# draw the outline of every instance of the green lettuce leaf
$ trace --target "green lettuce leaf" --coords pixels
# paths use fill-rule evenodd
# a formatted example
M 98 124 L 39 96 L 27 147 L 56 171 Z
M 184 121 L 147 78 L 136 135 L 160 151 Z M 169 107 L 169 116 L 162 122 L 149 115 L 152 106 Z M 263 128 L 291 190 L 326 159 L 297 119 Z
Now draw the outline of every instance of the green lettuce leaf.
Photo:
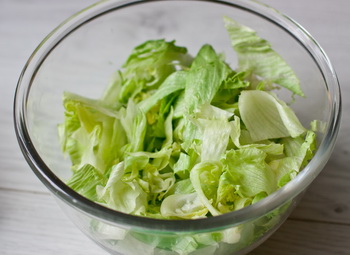
M 259 149 L 252 147 L 254 148 L 246 148 L 235 150 L 231 150 L 227 152 L 223 161 L 226 171 L 230 174 L 232 179 L 236 185 L 236 189 L 240 196 L 245 197 L 253 197 L 262 192 L 267 192 L 265 193 L 270 194 L 277 189 L 277 184 L 274 172 L 272 170 L 269 165 L 265 162 L 266 154 L 265 152 Z
M 312 158 L 316 149 L 316 134 L 312 131 L 307 131 L 306 135 L 293 138 L 285 138 L 280 141 L 285 146 L 285 153 L 286 157 L 280 159 L 272 160 L 269 164 L 274 171 L 275 172 L 279 187 L 283 186 L 295 177 L 306 165 Z
M 232 45 L 238 56 L 239 65 L 239 69 L 260 77 L 266 81 L 280 85 L 290 90 L 295 94 L 302 96 L 304 95 L 300 87 L 300 83 L 298 78 L 294 72 L 281 56 L 272 49 L 270 43 L 256 35 L 256 32 L 250 28 L 242 25 L 228 17 L 224 17 L 224 23 L 231 40 Z
M 103 173 L 111 166 L 119 161 L 122 156 L 121 148 L 127 143 L 124 130 L 119 119 L 120 117 L 119 113 L 104 107 L 100 105 L 98 101 L 89 99 L 70 93 L 66 92 L 63 99 L 65 110 L 65 122 L 59 126 L 59 135 L 63 152 L 68 153 L 73 164 L 73 168 L 78 169 L 86 164 L 90 164 Z
M 154 151 L 159 150 L 166 145 L 170 145 L 173 141 L 173 125 L 172 121 L 173 115 L 173 111 L 172 104 L 176 98 L 176 96 L 170 95 L 161 100 L 158 105 L 146 114 L 147 122 L 147 129 L 144 143 L 147 144 L 147 148 L 143 148 L 147 151 Z
M 194 188 L 193 187 L 190 179 L 188 177 L 187 179 L 181 180 L 179 180 L 174 184 L 166 195 L 179 194 L 187 194 L 195 192 Z
M 121 120 L 120 120 L 125 132 L 128 139 L 127 149 L 124 149 L 130 152 L 141 151 L 144 149 L 144 139 L 146 134 L 147 126 L 147 121 L 145 113 L 141 111 L 133 101 L 129 100 L 128 104 L 126 109 L 122 108 L 120 111 L 122 114 Z
M 106 105 L 116 108 L 120 105 L 127 104 L 130 98 L 136 101 L 141 101 L 145 95 L 159 87 L 165 79 L 179 67 L 186 67 L 191 63 L 192 59 L 187 53 L 187 48 L 176 46 L 174 41 L 168 42 L 162 39 L 163 40 L 150 40 L 134 48 L 131 54 L 123 66 L 122 70 L 116 73 L 113 80 L 101 99 L 102 102 Z
M 227 120 L 213 120 L 199 119 L 195 122 L 197 122 L 199 127 L 202 131 L 201 159 L 202 162 L 209 159 L 215 161 L 219 161 L 225 152 L 227 148 L 230 136 L 231 130 L 231 126 Z
M 191 193 L 187 194 L 174 194 L 166 197 L 163 201 L 161 205 L 161 214 L 166 217 L 172 217 L 185 219 L 189 219 L 202 218 L 207 216 L 208 210 L 204 205 L 199 197 L 197 193 Z
M 190 179 L 193 186 L 197 194 L 204 206 L 208 209 L 212 216 L 216 216 L 222 214 L 214 206 L 216 199 L 217 189 L 219 181 L 220 176 L 222 173 L 222 166 L 219 162 L 215 162 L 205 161 L 200 163 L 199 163 L 194 166 L 190 173 Z
M 99 200 L 104 204 L 111 208 L 125 213 L 137 215 L 141 215 L 146 212 L 147 204 L 147 195 L 140 185 L 135 179 L 130 181 L 123 181 L 122 179 L 124 172 L 124 162 L 120 162 L 120 163 L 114 166 L 111 171 L 110 176 L 106 185 L 97 186 L 96 190 Z
M 189 71 L 188 76 L 186 81 L 186 85 L 183 102 L 181 102 L 185 107 L 186 113 L 192 113 L 197 111 L 202 105 L 206 103 L 210 103 L 216 94 L 222 83 L 233 71 L 223 60 L 221 56 L 216 53 L 213 48 L 209 45 L 204 45 L 200 50 L 194 60 Z
M 235 210 L 236 205 L 241 198 L 237 192 L 239 188 L 239 184 L 238 183 L 228 171 L 226 171 L 220 176 L 217 190 L 217 194 L 216 205 L 218 209 L 221 213 L 226 213 Z
M 139 108 L 144 112 L 147 112 L 153 107 L 162 99 L 180 90 L 184 90 L 186 85 L 186 79 L 188 75 L 188 72 L 184 71 L 178 71 L 171 74 L 151 96 L 143 100 L 138 103 Z
M 174 165 L 173 168 L 174 173 L 182 179 L 187 179 L 189 176 L 189 172 L 191 164 L 191 160 L 190 156 L 185 153 L 182 153 L 181 151 L 179 158 Z
M 240 115 L 245 125 L 248 130 L 253 141 L 257 141 L 278 138 L 288 137 L 290 136 L 294 138 L 305 132 L 306 130 L 301 124 L 293 111 L 286 103 L 280 100 L 272 93 L 258 90 L 247 90 L 241 92 L 239 99 L 239 105 Z
M 88 164 L 87 164 L 75 171 L 74 171 L 72 176 L 67 183 L 68 186 L 76 191 L 83 196 L 94 201 L 98 200 L 97 199 L 96 187 L 99 185 L 105 185 L 107 181 L 107 180 L 97 169 L 92 166 Z

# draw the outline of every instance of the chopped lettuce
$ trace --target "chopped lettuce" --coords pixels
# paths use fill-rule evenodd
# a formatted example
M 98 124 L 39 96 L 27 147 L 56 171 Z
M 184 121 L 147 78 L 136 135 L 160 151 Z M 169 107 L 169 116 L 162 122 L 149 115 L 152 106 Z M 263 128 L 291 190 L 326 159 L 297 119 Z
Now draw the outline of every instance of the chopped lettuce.
M 225 26 L 229 34 L 233 48 L 237 52 L 239 64 L 239 69 L 246 72 L 248 74 L 260 77 L 268 83 L 272 83 L 280 85 L 290 90 L 295 94 L 301 96 L 305 96 L 300 87 L 300 81 L 292 69 L 279 54 L 272 49 L 270 43 L 256 35 L 256 32 L 250 28 L 242 25 L 235 21 L 227 17 L 224 17 Z
M 202 217 L 206 217 L 208 210 L 202 202 L 196 192 L 192 193 L 186 194 L 174 194 L 169 196 L 165 198 L 161 205 L 160 211 L 163 216 L 168 217 L 173 217 L 187 219 L 192 219 Z
M 107 206 L 116 210 L 131 214 L 140 215 L 146 211 L 147 203 L 147 196 L 145 192 L 142 188 L 140 184 L 135 180 L 130 181 L 126 182 L 122 180 L 124 169 L 124 162 L 121 162 L 112 168 L 108 181 L 105 185 L 101 185 L 97 186 L 97 194 L 99 201 L 103 201 Z
M 112 81 L 100 101 L 105 105 L 118 109 L 120 106 L 128 103 L 129 99 L 139 102 L 140 101 L 155 89 L 157 89 L 170 74 L 176 71 L 178 66 L 181 68 L 188 66 L 192 59 L 190 55 L 187 54 L 187 48 L 176 46 L 174 41 L 168 42 L 163 39 L 160 40 L 150 40 L 134 48 L 128 59 L 124 64 L 122 70 L 118 70 L 115 74 Z
M 84 165 L 89 164 L 96 168 L 99 172 L 103 173 L 113 165 L 118 162 L 122 155 L 122 149 L 127 142 L 127 138 L 125 132 L 122 128 L 122 124 L 120 120 L 120 112 L 116 112 L 100 105 L 99 101 L 84 98 L 74 94 L 66 92 L 63 99 L 65 110 L 65 122 L 59 125 L 59 134 L 63 151 L 69 155 L 73 165 L 73 170 L 82 168 Z
M 97 169 L 92 166 L 88 164 L 87 164 L 80 168 L 75 171 L 74 171 L 73 175 L 69 181 L 68 180 L 67 185 L 85 197 L 94 201 L 98 200 L 97 189 L 98 185 L 106 185 L 107 181 L 107 177 L 106 179 Z
M 228 75 L 233 72 L 231 68 L 226 64 L 220 55 L 218 55 L 210 45 L 204 45 L 194 59 L 190 68 L 188 76 L 186 80 L 186 85 L 184 93 L 184 99 L 181 103 L 185 106 L 186 113 L 191 113 L 195 112 L 205 103 L 210 103 L 216 94 L 221 85 Z
M 294 138 L 304 133 L 306 130 L 300 123 L 292 109 L 288 107 L 286 103 L 280 100 L 274 95 L 266 91 L 254 90 L 249 90 L 245 91 L 242 91 L 238 101 L 239 107 L 240 115 L 253 141 L 267 140 L 277 138 L 290 137 Z
M 276 190 L 276 186 L 275 175 L 266 162 L 266 153 L 260 149 L 252 147 L 254 148 L 244 148 L 236 150 L 232 150 L 228 151 L 223 159 L 223 161 L 232 180 L 231 184 L 232 183 L 236 185 L 236 192 L 242 197 L 251 197 L 253 198 L 257 195 L 262 192 L 269 194 Z
M 273 50 L 268 42 L 257 36 L 256 32 L 228 18 L 223 18 L 234 49 L 238 53 L 239 71 L 231 68 L 225 61 L 223 54 L 217 53 L 211 45 L 206 44 L 200 48 L 196 56 L 192 58 L 185 47 L 176 46 L 175 41 L 155 40 L 148 41 L 136 47 L 120 70 L 115 73 L 112 81 L 100 99 L 89 99 L 68 92 L 64 93 L 65 120 L 58 128 L 62 149 L 71 158 L 73 175 L 66 184 L 82 195 L 102 205 L 124 213 L 161 219 L 193 219 L 209 217 L 231 212 L 256 203 L 288 183 L 301 171 L 312 158 L 316 149 L 316 136 L 314 132 L 303 127 L 293 110 L 272 91 L 274 84 L 287 88 L 295 94 L 303 96 L 298 79 L 286 62 Z M 212 234 L 203 234 L 161 240 L 149 238 L 140 234 L 134 234 L 133 238 L 153 243 L 159 248 L 165 248 L 183 254 L 221 242 L 231 244 L 237 243 L 246 231 L 236 227 Z M 132 236 L 123 232 L 123 236 Z

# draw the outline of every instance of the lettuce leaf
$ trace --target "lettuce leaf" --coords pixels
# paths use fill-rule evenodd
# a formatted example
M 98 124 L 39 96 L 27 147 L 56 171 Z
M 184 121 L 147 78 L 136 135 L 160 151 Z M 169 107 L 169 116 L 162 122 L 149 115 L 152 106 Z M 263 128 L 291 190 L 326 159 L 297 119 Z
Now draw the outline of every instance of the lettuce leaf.
M 315 150 L 316 150 L 316 134 L 312 131 L 308 131 L 303 137 L 303 135 L 296 138 L 285 138 L 280 141 L 285 146 L 285 153 L 286 157 L 279 159 L 273 160 L 269 163 L 270 167 L 274 170 L 276 175 L 279 187 L 283 186 L 294 178 L 306 165 L 312 158 Z
M 107 178 L 104 177 L 97 169 L 92 166 L 88 164 L 87 164 L 75 171 L 74 171 L 73 175 L 67 183 L 68 186 L 87 198 L 90 199 L 94 201 L 98 200 L 97 198 L 96 187 L 99 185 L 103 185 L 107 182 Z
M 186 80 L 188 73 L 189 72 L 183 71 L 178 71 L 173 73 L 162 83 L 162 84 L 156 91 L 156 92 L 149 97 L 139 102 L 138 106 L 143 112 L 147 112 L 154 106 L 162 99 L 180 90 L 184 90 L 186 85 Z
M 199 126 L 202 131 L 201 159 L 202 162 L 208 160 L 209 158 L 214 161 L 218 161 L 225 152 L 227 148 L 231 131 L 231 127 L 228 121 L 222 120 L 213 120 L 199 119 L 198 122 L 200 126 Z
M 236 187 L 237 192 L 243 197 L 252 197 L 257 195 L 262 192 L 265 192 L 270 195 L 273 191 L 277 190 L 276 179 L 274 173 L 267 163 L 265 162 L 266 154 L 265 152 L 257 148 L 244 148 L 237 150 L 231 150 L 226 153 L 223 163 L 226 167 L 228 172 L 231 176 L 232 179 L 237 186 Z
M 127 140 L 128 141 L 127 148 L 124 150 L 131 152 L 139 151 L 144 149 L 144 139 L 146 134 L 147 126 L 147 121 L 145 113 L 141 111 L 133 101 L 129 100 L 126 110 L 125 108 L 121 108 L 120 112 L 122 116 L 120 120 L 126 134 Z
M 278 99 L 276 96 L 269 92 L 257 90 L 247 90 L 241 92 L 238 103 L 239 105 L 240 115 L 245 125 L 248 130 L 253 141 L 257 141 L 277 138 L 290 137 L 294 138 L 305 132 L 306 130 L 301 124 L 292 109 L 284 102 Z
M 280 85 L 288 89 L 297 95 L 304 96 L 304 95 L 300 87 L 300 81 L 294 72 L 281 56 L 273 50 L 270 43 L 256 35 L 256 32 L 250 28 L 242 25 L 228 17 L 224 17 L 224 23 L 231 40 L 232 45 L 238 56 L 239 65 L 239 69 L 253 75 L 261 77 L 264 81 Z
M 221 214 L 213 205 L 216 199 L 217 189 L 219 178 L 222 172 L 222 165 L 218 162 L 212 162 L 207 161 L 196 164 L 190 173 L 190 179 L 193 186 L 197 194 L 204 206 L 208 209 L 212 216 L 216 216 Z
M 65 111 L 65 122 L 59 125 L 59 137 L 61 142 L 62 150 L 68 154 L 73 164 L 73 169 L 78 169 L 89 163 L 103 174 L 109 167 L 118 162 L 122 155 L 121 149 L 127 142 L 121 122 L 119 113 L 99 105 L 99 101 L 88 99 L 71 93 L 65 92 L 63 100 Z
M 184 99 L 181 103 L 185 106 L 186 113 L 192 113 L 197 111 L 202 105 L 206 103 L 210 103 L 216 94 L 221 84 L 227 77 L 227 76 L 233 72 L 231 68 L 224 62 L 221 56 L 216 53 L 212 46 L 208 45 L 204 45 L 200 50 L 194 60 L 191 66 L 186 82 L 186 86 L 184 94 Z
M 101 99 L 104 104 L 114 108 L 118 108 L 118 106 L 127 104 L 130 98 L 136 101 L 141 101 L 144 95 L 159 87 L 165 79 L 179 67 L 187 67 L 192 59 L 187 53 L 187 49 L 183 47 L 179 47 L 175 45 L 175 41 L 168 42 L 163 39 L 159 40 L 150 40 L 143 43 L 134 48 L 126 62 L 124 64 L 122 69 L 116 73 L 113 80 Z
M 169 196 L 164 199 L 161 205 L 161 209 L 160 210 L 162 215 L 166 217 L 172 217 L 185 219 L 189 219 L 202 218 L 207 216 L 208 210 L 204 205 L 196 192 L 188 194 L 174 194 Z
M 113 167 L 107 183 L 104 187 L 101 185 L 97 187 L 97 191 L 98 199 L 104 203 L 111 208 L 125 213 L 139 215 L 145 213 L 147 206 L 147 195 L 140 185 L 137 180 L 125 181 L 121 180 L 124 173 L 124 164 L 125 163 L 121 162 Z

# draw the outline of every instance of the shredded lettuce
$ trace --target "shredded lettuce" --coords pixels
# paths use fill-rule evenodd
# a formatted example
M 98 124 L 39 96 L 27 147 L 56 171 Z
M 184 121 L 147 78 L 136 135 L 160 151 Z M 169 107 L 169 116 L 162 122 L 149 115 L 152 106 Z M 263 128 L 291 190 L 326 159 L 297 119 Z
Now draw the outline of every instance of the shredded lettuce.
M 225 26 L 229 34 L 233 48 L 237 52 L 239 64 L 239 69 L 248 73 L 246 74 L 262 77 L 264 81 L 280 85 L 290 90 L 295 94 L 301 96 L 305 96 L 300 87 L 300 81 L 292 69 L 278 53 L 273 50 L 270 43 L 256 35 L 256 32 L 252 29 L 241 24 L 227 17 L 224 17 Z
M 277 138 L 290 137 L 294 138 L 304 133 L 305 129 L 300 123 L 294 112 L 292 110 L 286 103 L 280 100 L 273 94 L 265 91 L 255 90 L 249 90 L 245 91 L 242 91 L 238 103 L 239 105 L 240 115 L 253 141 L 267 140 Z
M 73 175 L 67 183 L 67 185 L 82 195 L 91 200 L 96 201 L 98 196 L 97 193 L 97 187 L 101 185 L 106 185 L 107 181 L 107 177 L 106 179 L 97 169 L 92 166 L 88 164 L 86 164 L 81 168 L 74 171 Z
M 148 41 L 136 47 L 120 70 L 114 74 L 113 79 L 100 99 L 89 99 L 67 92 L 62 96 L 65 110 L 65 121 L 57 127 L 63 152 L 69 155 L 72 163 L 72 176 L 66 184 L 82 195 L 102 205 L 124 213 L 161 219 L 194 219 L 214 216 L 234 211 L 258 202 L 288 183 L 303 169 L 312 158 L 316 149 L 316 133 L 303 126 L 292 109 L 271 90 L 278 85 L 290 90 L 294 94 L 303 96 L 298 79 L 286 62 L 273 50 L 268 42 L 257 35 L 255 31 L 225 17 L 224 21 L 234 49 L 238 55 L 239 66 L 236 71 L 226 63 L 222 53 L 217 53 L 211 45 L 204 44 L 193 58 L 185 47 L 175 46 L 175 41 L 155 40 Z M 186 254 L 201 248 L 222 242 L 230 244 L 237 243 L 247 230 L 236 227 L 209 235 L 205 233 L 193 236 L 182 236 L 176 239 L 150 239 L 139 232 L 133 235 L 123 232 L 121 236 L 154 243 L 158 247 Z M 111 229 L 102 227 L 104 233 Z

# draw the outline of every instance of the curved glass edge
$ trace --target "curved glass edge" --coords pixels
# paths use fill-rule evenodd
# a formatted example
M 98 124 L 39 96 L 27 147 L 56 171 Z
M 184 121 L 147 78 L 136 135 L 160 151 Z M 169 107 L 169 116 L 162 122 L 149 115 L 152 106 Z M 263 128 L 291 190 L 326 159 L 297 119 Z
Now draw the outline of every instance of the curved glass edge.
M 97 244 L 111 254 L 137 254 L 160 255 L 174 255 L 178 254 L 197 255 L 230 254 L 243 255 L 254 249 L 268 238 L 283 224 L 302 196 L 303 191 L 296 199 L 288 201 L 269 213 L 250 220 L 233 227 L 228 227 L 224 229 L 212 229 L 204 231 L 177 232 L 163 231 L 156 231 L 148 229 L 129 228 L 105 222 L 86 214 L 81 213 L 60 199 L 56 198 L 57 202 L 62 209 L 81 231 Z
M 310 184 L 323 168 L 329 158 L 334 147 L 339 127 L 341 112 L 341 103 L 340 88 L 336 74 L 327 56 L 313 37 L 294 20 L 270 7 L 253 0 L 219 1 L 213 1 L 213 3 L 224 4 L 235 7 L 239 6 L 244 9 L 249 10 L 279 25 L 296 38 L 309 52 L 318 64 L 326 82 L 332 111 L 326 135 L 314 157 L 301 173 L 292 181 L 268 197 L 253 205 L 234 212 L 206 219 L 173 221 L 169 220 L 159 220 L 124 214 L 99 205 L 83 197 L 68 187 L 50 170 L 37 153 L 31 141 L 26 124 L 26 104 L 31 82 L 42 62 L 49 53 L 65 36 L 84 23 L 112 9 L 124 8 L 129 5 L 148 2 L 139 0 L 133 1 L 126 1 L 113 0 L 99 2 L 75 14 L 60 25 L 43 40 L 35 50 L 24 67 L 19 80 L 15 94 L 14 107 L 14 121 L 17 138 L 24 156 L 34 172 L 38 177 L 54 195 L 67 202 L 71 205 L 84 212 L 117 224 L 125 224 L 137 227 L 157 229 L 161 231 L 178 231 L 203 230 L 229 226 L 228 221 L 233 226 L 252 219 L 273 210 L 286 201 L 296 196 Z

